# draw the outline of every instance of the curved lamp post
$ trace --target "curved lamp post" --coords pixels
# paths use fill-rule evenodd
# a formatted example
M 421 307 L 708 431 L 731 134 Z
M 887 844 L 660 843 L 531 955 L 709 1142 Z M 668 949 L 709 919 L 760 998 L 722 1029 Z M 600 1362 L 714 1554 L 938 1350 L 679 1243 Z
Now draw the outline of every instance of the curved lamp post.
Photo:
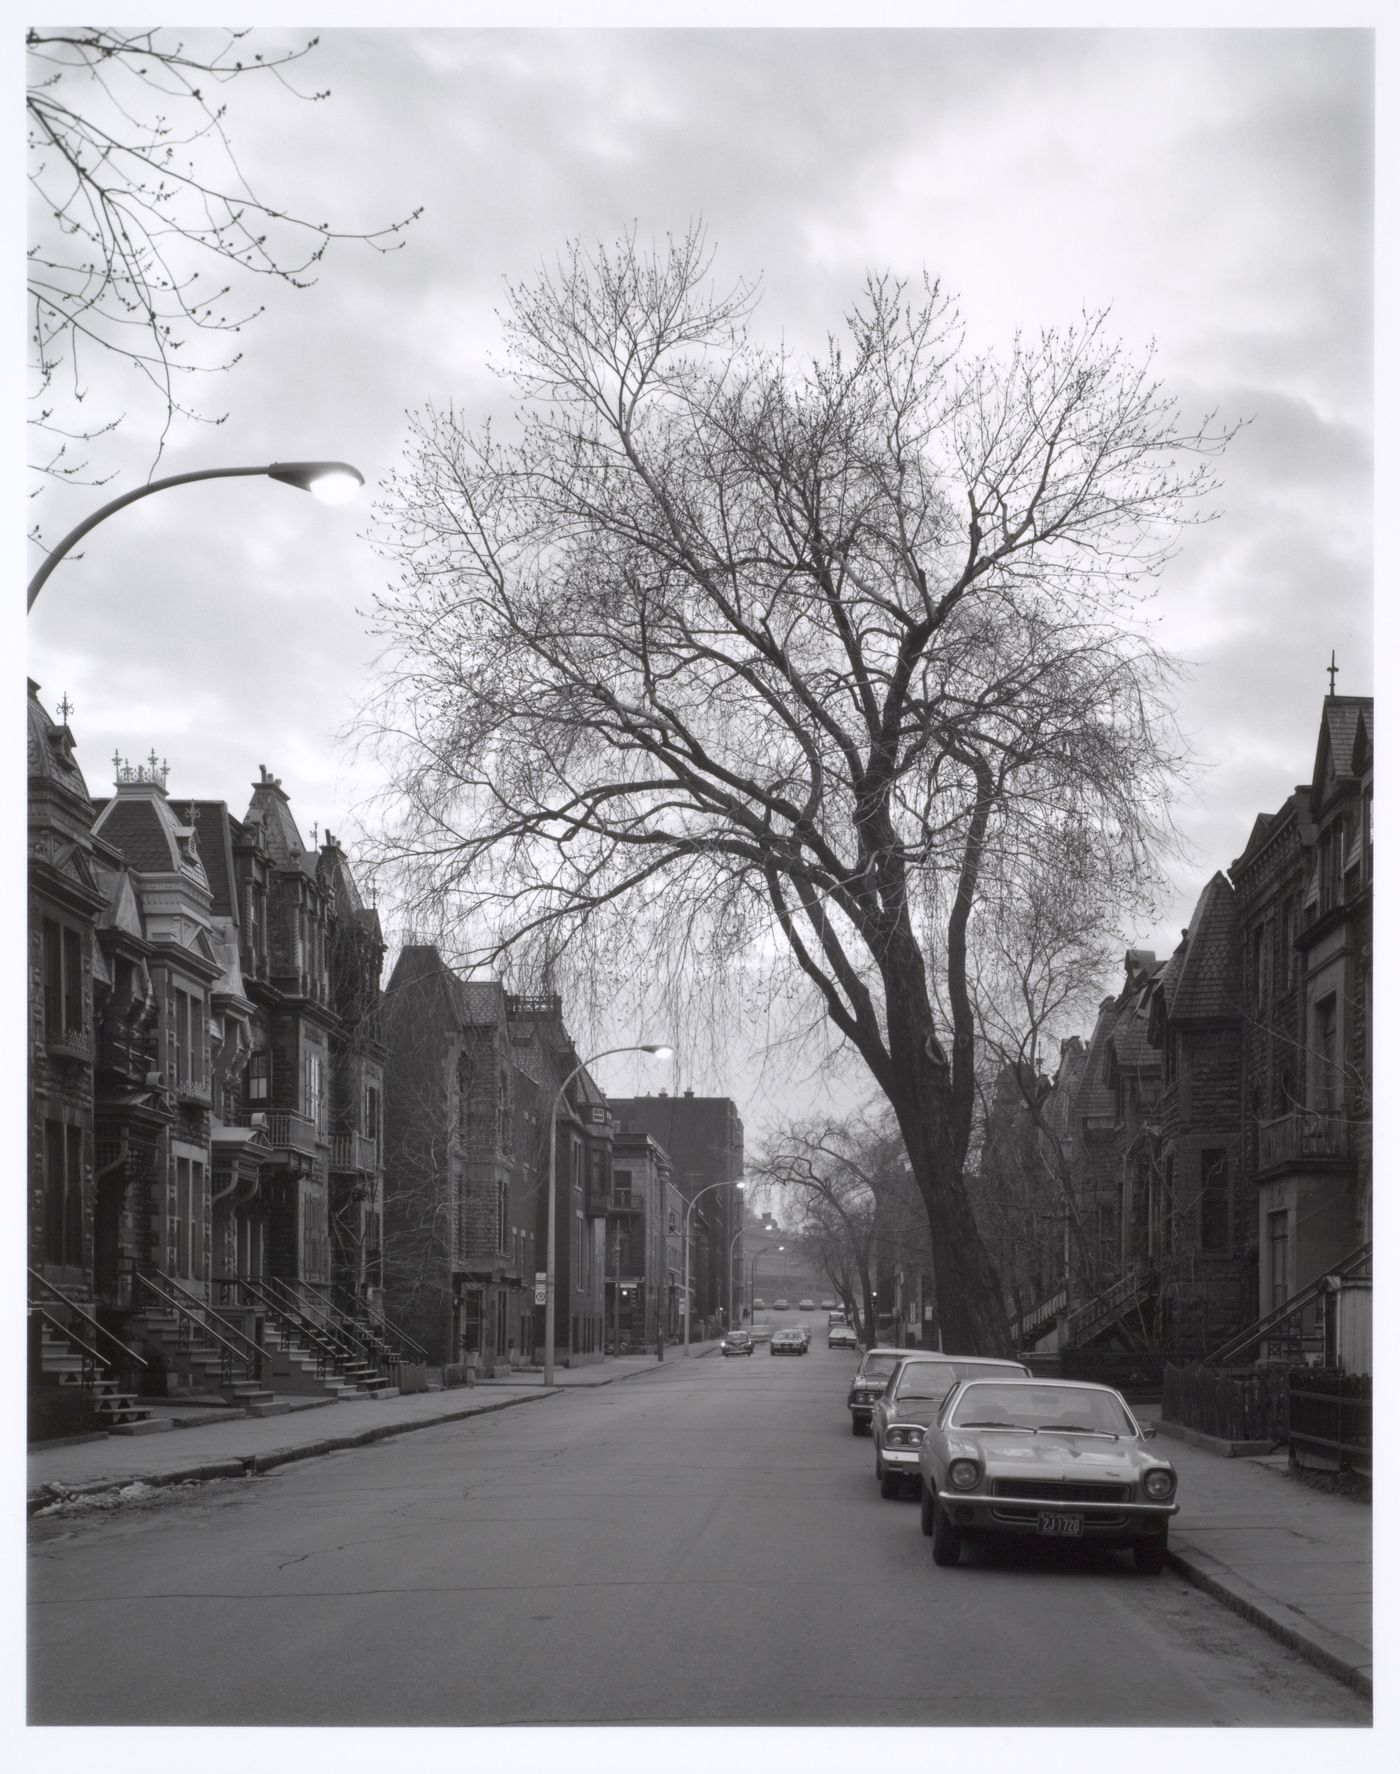
M 197 481 L 237 477 L 267 477 L 312 493 L 324 503 L 343 503 L 354 497 L 364 483 L 361 473 L 347 462 L 314 461 L 198 470 L 162 477 L 109 501 L 68 532 L 51 551 L 29 582 L 27 608 L 31 608 L 51 572 L 72 547 L 101 522 L 124 506 L 168 488 Z
M 685 1218 L 685 1235 L 682 1296 L 685 1309 L 685 1332 L 683 1353 L 687 1358 L 690 1353 L 691 1312 L 690 1307 L 689 1284 L 691 1233 L 691 1218 L 696 1204 L 703 1195 L 717 1189 L 729 1187 L 741 1192 L 746 1188 L 742 1181 L 734 1182 L 721 1180 L 703 1187 L 690 1199 Z
M 602 1051 L 579 1063 L 567 1074 L 556 1091 L 549 1119 L 545 1293 L 545 1341 L 543 1385 L 550 1388 L 554 1382 L 556 1201 L 557 1191 L 556 1181 L 557 1119 L 567 1087 L 579 1073 L 603 1058 L 611 1055 L 633 1052 L 649 1053 L 658 1058 L 670 1059 L 673 1049 L 667 1044 L 630 1044 Z
M 747 1228 L 742 1224 L 731 1239 L 729 1254 L 729 1324 L 727 1328 L 733 1329 L 733 1268 L 735 1251 Z M 773 1232 L 777 1229 L 773 1224 L 765 1223 L 758 1229 L 765 1234 Z M 742 1253 L 740 1259 L 741 1267 L 740 1271 L 741 1291 L 743 1278 Z M 749 1300 L 749 1318 L 752 1322 L 752 1306 Z M 741 1308 L 747 1303 L 741 1298 Z
M 750 1326 L 754 1321 L 754 1280 L 757 1262 L 760 1256 L 773 1249 L 781 1251 L 785 1249 L 784 1245 L 780 1244 L 775 1246 L 770 1245 L 762 1247 L 754 1253 L 749 1265 L 749 1279 L 748 1294 L 749 1316 Z

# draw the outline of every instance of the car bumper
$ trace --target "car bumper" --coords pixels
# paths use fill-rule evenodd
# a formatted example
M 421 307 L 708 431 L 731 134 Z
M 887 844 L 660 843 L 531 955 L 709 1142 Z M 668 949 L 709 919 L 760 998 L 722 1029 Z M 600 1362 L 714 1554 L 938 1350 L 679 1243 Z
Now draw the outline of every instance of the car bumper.
M 1176 1503 L 1070 1501 L 1058 1498 L 1000 1498 L 940 1489 L 937 1500 L 955 1528 L 965 1532 L 1041 1537 L 1041 1515 L 1078 1516 L 1082 1522 L 1082 1540 L 1127 1544 L 1164 1537 L 1171 1517 L 1179 1511 Z
M 918 1447 L 882 1446 L 880 1450 L 880 1457 L 885 1467 L 893 1471 L 910 1474 L 917 1472 L 919 1452 Z

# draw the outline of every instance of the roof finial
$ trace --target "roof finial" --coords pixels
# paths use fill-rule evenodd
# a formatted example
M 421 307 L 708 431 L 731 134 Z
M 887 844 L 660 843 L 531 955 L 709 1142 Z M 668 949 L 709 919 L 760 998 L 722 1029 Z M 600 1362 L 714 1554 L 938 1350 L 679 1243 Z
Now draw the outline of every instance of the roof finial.
M 74 710 L 74 707 L 69 700 L 65 691 L 64 695 L 58 706 L 58 710 L 62 717 L 65 724 L 68 722 L 68 718 Z
M 1331 662 L 1328 669 L 1329 681 L 1329 696 L 1335 695 L 1335 678 L 1338 670 L 1335 653 L 1333 648 L 1331 656 Z

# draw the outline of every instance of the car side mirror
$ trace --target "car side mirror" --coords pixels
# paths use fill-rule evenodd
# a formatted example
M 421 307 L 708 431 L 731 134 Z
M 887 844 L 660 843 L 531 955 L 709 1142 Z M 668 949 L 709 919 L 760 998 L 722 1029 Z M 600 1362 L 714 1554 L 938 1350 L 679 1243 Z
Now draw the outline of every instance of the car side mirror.
M 1145 1440 L 1153 1440 L 1157 1438 L 1158 1432 L 1156 1426 L 1150 1426 L 1143 1429 L 1143 1435 Z

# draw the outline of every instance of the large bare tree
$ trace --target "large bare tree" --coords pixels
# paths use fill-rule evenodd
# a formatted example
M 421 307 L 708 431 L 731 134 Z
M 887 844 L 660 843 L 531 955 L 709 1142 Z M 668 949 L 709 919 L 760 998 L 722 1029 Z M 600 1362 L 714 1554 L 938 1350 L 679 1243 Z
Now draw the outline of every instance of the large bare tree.
M 1220 434 L 1180 425 L 1172 402 L 1094 317 L 991 355 L 966 352 L 953 308 L 938 286 L 871 277 L 838 336 L 810 363 L 751 340 L 752 286 L 716 292 L 701 232 L 648 252 L 632 238 L 587 253 L 578 245 L 506 296 L 508 436 L 469 427 L 451 405 L 417 414 L 406 465 L 380 498 L 381 542 L 402 570 L 377 611 L 388 644 L 374 743 L 393 760 L 393 821 L 382 847 L 413 919 L 435 915 L 486 954 L 648 977 L 681 962 L 707 980 L 786 963 L 796 968 L 891 1104 L 928 1217 L 948 1346 L 993 1353 L 1006 1344 L 1006 1313 L 962 1183 L 975 1093 L 967 942 L 986 882 L 1002 895 L 1040 868 L 1072 826 L 1085 870 L 1112 864 L 1120 881 L 1143 885 L 1175 764 L 1163 705 L 1164 663 L 1133 610 L 1211 481 Z

